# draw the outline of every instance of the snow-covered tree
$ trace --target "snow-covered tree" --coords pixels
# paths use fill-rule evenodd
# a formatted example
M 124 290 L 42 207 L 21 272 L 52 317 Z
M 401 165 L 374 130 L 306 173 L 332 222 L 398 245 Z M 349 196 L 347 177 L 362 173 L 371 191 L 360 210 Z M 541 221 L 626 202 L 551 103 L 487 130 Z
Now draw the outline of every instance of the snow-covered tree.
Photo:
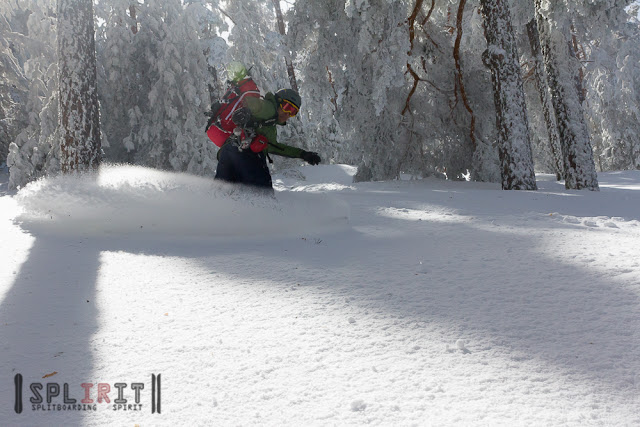
M 93 7 L 93 0 L 58 0 L 57 6 L 58 28 L 57 35 L 58 47 L 60 124 L 61 142 L 61 168 L 63 172 L 79 172 L 97 168 L 102 156 L 100 130 L 100 116 L 98 100 Z
M 317 149 L 323 153 L 331 149 L 334 160 L 357 164 L 359 168 L 357 179 L 363 180 L 396 178 L 401 171 L 401 160 L 407 152 L 406 127 L 401 113 L 404 105 L 406 83 L 403 75 L 409 49 L 409 40 L 403 23 L 406 19 L 406 8 L 402 1 L 371 1 L 367 2 L 337 1 L 324 3 L 301 1 L 295 4 L 294 21 L 291 26 L 298 63 L 304 63 L 300 76 L 302 93 L 310 100 L 314 114 L 310 118 L 318 123 Z M 345 148 L 340 141 L 346 141 L 350 146 Z
M 135 36 L 138 31 L 138 23 L 136 18 L 138 5 L 135 0 L 113 0 L 108 2 L 100 2 L 96 7 L 96 15 L 103 23 L 97 29 L 98 83 L 98 90 L 101 108 L 101 128 L 103 136 L 103 149 L 107 160 L 118 162 L 135 162 L 136 124 L 140 114 L 140 105 L 144 95 L 141 89 L 144 85 L 143 80 L 144 62 L 137 59 L 142 56 L 143 51 L 135 41 Z
M 33 2 L 12 2 L 4 5 L 3 15 L 11 30 L 8 35 L 12 54 L 19 71 L 25 80 L 23 90 L 16 86 L 20 99 L 19 107 L 12 118 L 12 124 L 20 126 L 14 130 L 16 134 L 9 146 L 9 153 L 7 158 L 10 174 L 9 187 L 16 188 L 46 173 L 59 171 L 58 108 L 58 84 L 57 67 L 55 3 L 48 0 L 40 0 Z
M 16 119 L 21 115 L 18 112 L 24 103 L 23 101 L 28 90 L 28 81 L 24 76 L 10 47 L 12 43 L 6 38 L 6 34 L 11 31 L 9 23 L 0 15 L 0 75 L 2 78 L 0 81 L 0 164 L 5 162 L 7 157 L 9 145 L 15 137 L 16 133 L 23 123 L 16 123 Z
M 507 0 L 482 0 L 482 12 L 485 19 L 485 31 L 487 42 L 487 49 L 484 54 L 485 64 L 491 69 L 495 102 L 499 152 L 501 164 L 502 188 L 506 190 L 513 189 L 536 190 L 536 184 L 532 158 L 527 113 L 517 45 L 511 21 L 511 15 Z
M 344 54 L 342 46 L 338 44 L 338 38 L 349 30 L 344 10 L 344 1 L 336 0 L 321 2 L 301 0 L 295 2 L 290 18 L 288 37 L 290 37 L 294 63 L 298 69 L 297 78 L 304 105 L 299 115 L 306 124 L 306 141 L 309 147 L 318 152 L 331 161 L 343 162 L 352 164 L 355 160 L 350 154 L 350 145 L 345 139 L 337 119 L 338 105 L 342 101 L 343 86 L 341 77 L 344 72 L 341 63 Z
M 535 82 L 535 88 L 540 102 L 538 106 L 541 111 L 548 139 L 547 150 L 541 147 L 540 152 L 549 152 L 550 156 L 547 162 L 559 181 L 564 175 L 564 165 L 557 124 L 554 111 L 543 61 L 537 22 L 534 17 L 527 25 L 527 36 L 531 50 L 533 79 Z
M 410 46 L 405 27 L 399 25 L 406 20 L 406 9 L 401 1 L 380 1 L 361 2 L 348 1 L 345 6 L 346 17 L 350 22 L 351 33 L 346 35 L 353 38 L 353 43 L 344 63 L 347 87 L 342 99 L 342 112 L 338 116 L 339 122 L 352 131 L 351 138 L 359 149 L 357 180 L 388 179 L 397 178 L 402 170 L 402 159 L 410 148 L 405 123 L 401 114 L 406 84 L 403 74 Z
M 563 21 L 558 18 L 558 12 L 551 9 L 545 0 L 535 0 L 536 15 L 545 67 L 551 90 L 564 161 L 565 186 L 569 189 L 585 189 L 598 190 L 598 184 L 589 132 L 585 120 L 580 91 L 576 60 L 565 35 Z
M 105 113 L 105 133 L 108 141 L 107 158 L 113 161 L 126 161 L 160 168 L 210 175 L 215 172 L 215 148 L 206 137 L 203 130 L 206 120 L 203 114 L 211 103 L 210 84 L 215 83 L 211 74 L 215 61 L 221 61 L 227 46 L 217 35 L 217 29 L 225 24 L 203 1 L 191 1 L 184 4 L 179 0 L 138 2 L 122 1 L 108 3 L 99 10 L 105 22 L 100 34 L 101 80 L 105 87 L 100 90 Z
M 600 32 L 597 42 L 585 43 L 588 56 L 585 66 L 585 88 L 588 96 L 586 109 L 588 122 L 592 134 L 597 167 L 601 170 L 640 169 L 640 26 L 635 14 L 631 10 L 632 15 L 611 15 L 609 22 L 609 30 Z

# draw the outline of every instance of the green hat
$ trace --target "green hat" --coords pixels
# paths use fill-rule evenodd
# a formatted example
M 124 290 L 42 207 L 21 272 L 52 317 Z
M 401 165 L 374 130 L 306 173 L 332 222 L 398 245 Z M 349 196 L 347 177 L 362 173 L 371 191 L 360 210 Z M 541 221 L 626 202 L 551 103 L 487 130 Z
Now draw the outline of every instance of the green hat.
M 277 101 L 284 100 L 289 101 L 300 109 L 302 101 L 300 96 L 298 92 L 292 89 L 279 89 L 275 94 Z

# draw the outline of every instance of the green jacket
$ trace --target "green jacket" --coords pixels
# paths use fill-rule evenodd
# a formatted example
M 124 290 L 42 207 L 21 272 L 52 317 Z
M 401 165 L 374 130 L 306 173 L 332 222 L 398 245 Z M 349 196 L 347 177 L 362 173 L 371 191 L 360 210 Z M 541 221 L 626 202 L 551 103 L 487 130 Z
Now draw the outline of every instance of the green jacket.
M 277 142 L 277 130 L 276 125 L 283 126 L 287 124 L 278 122 L 278 104 L 273 93 L 269 92 L 262 98 L 247 97 L 244 101 L 244 105 L 250 109 L 253 117 L 250 123 L 255 129 L 257 134 L 264 135 L 268 140 L 268 145 L 264 152 L 270 154 L 293 158 L 301 158 L 302 149 Z

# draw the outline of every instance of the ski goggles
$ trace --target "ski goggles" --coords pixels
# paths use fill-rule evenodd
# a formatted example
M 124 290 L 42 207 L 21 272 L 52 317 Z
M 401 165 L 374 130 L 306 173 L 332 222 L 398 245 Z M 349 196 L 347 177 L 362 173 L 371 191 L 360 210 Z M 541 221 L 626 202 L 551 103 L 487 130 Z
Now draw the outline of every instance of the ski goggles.
M 280 104 L 280 108 L 281 108 L 283 112 L 287 113 L 290 117 L 295 117 L 299 110 L 299 108 L 288 100 L 282 100 Z

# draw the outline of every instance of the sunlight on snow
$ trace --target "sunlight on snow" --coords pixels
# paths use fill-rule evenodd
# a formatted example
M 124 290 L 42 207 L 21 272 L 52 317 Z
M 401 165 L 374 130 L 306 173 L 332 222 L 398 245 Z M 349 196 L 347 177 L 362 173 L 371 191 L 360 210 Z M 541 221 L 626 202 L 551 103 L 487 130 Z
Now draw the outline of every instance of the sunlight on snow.
M 467 216 L 463 216 L 451 211 L 443 210 L 441 206 L 433 205 L 425 205 L 424 210 L 420 210 L 404 208 L 393 208 L 395 207 L 378 208 L 377 213 L 380 216 L 395 219 L 400 219 L 414 221 L 425 221 L 445 223 L 452 223 L 469 222 L 473 219 Z

